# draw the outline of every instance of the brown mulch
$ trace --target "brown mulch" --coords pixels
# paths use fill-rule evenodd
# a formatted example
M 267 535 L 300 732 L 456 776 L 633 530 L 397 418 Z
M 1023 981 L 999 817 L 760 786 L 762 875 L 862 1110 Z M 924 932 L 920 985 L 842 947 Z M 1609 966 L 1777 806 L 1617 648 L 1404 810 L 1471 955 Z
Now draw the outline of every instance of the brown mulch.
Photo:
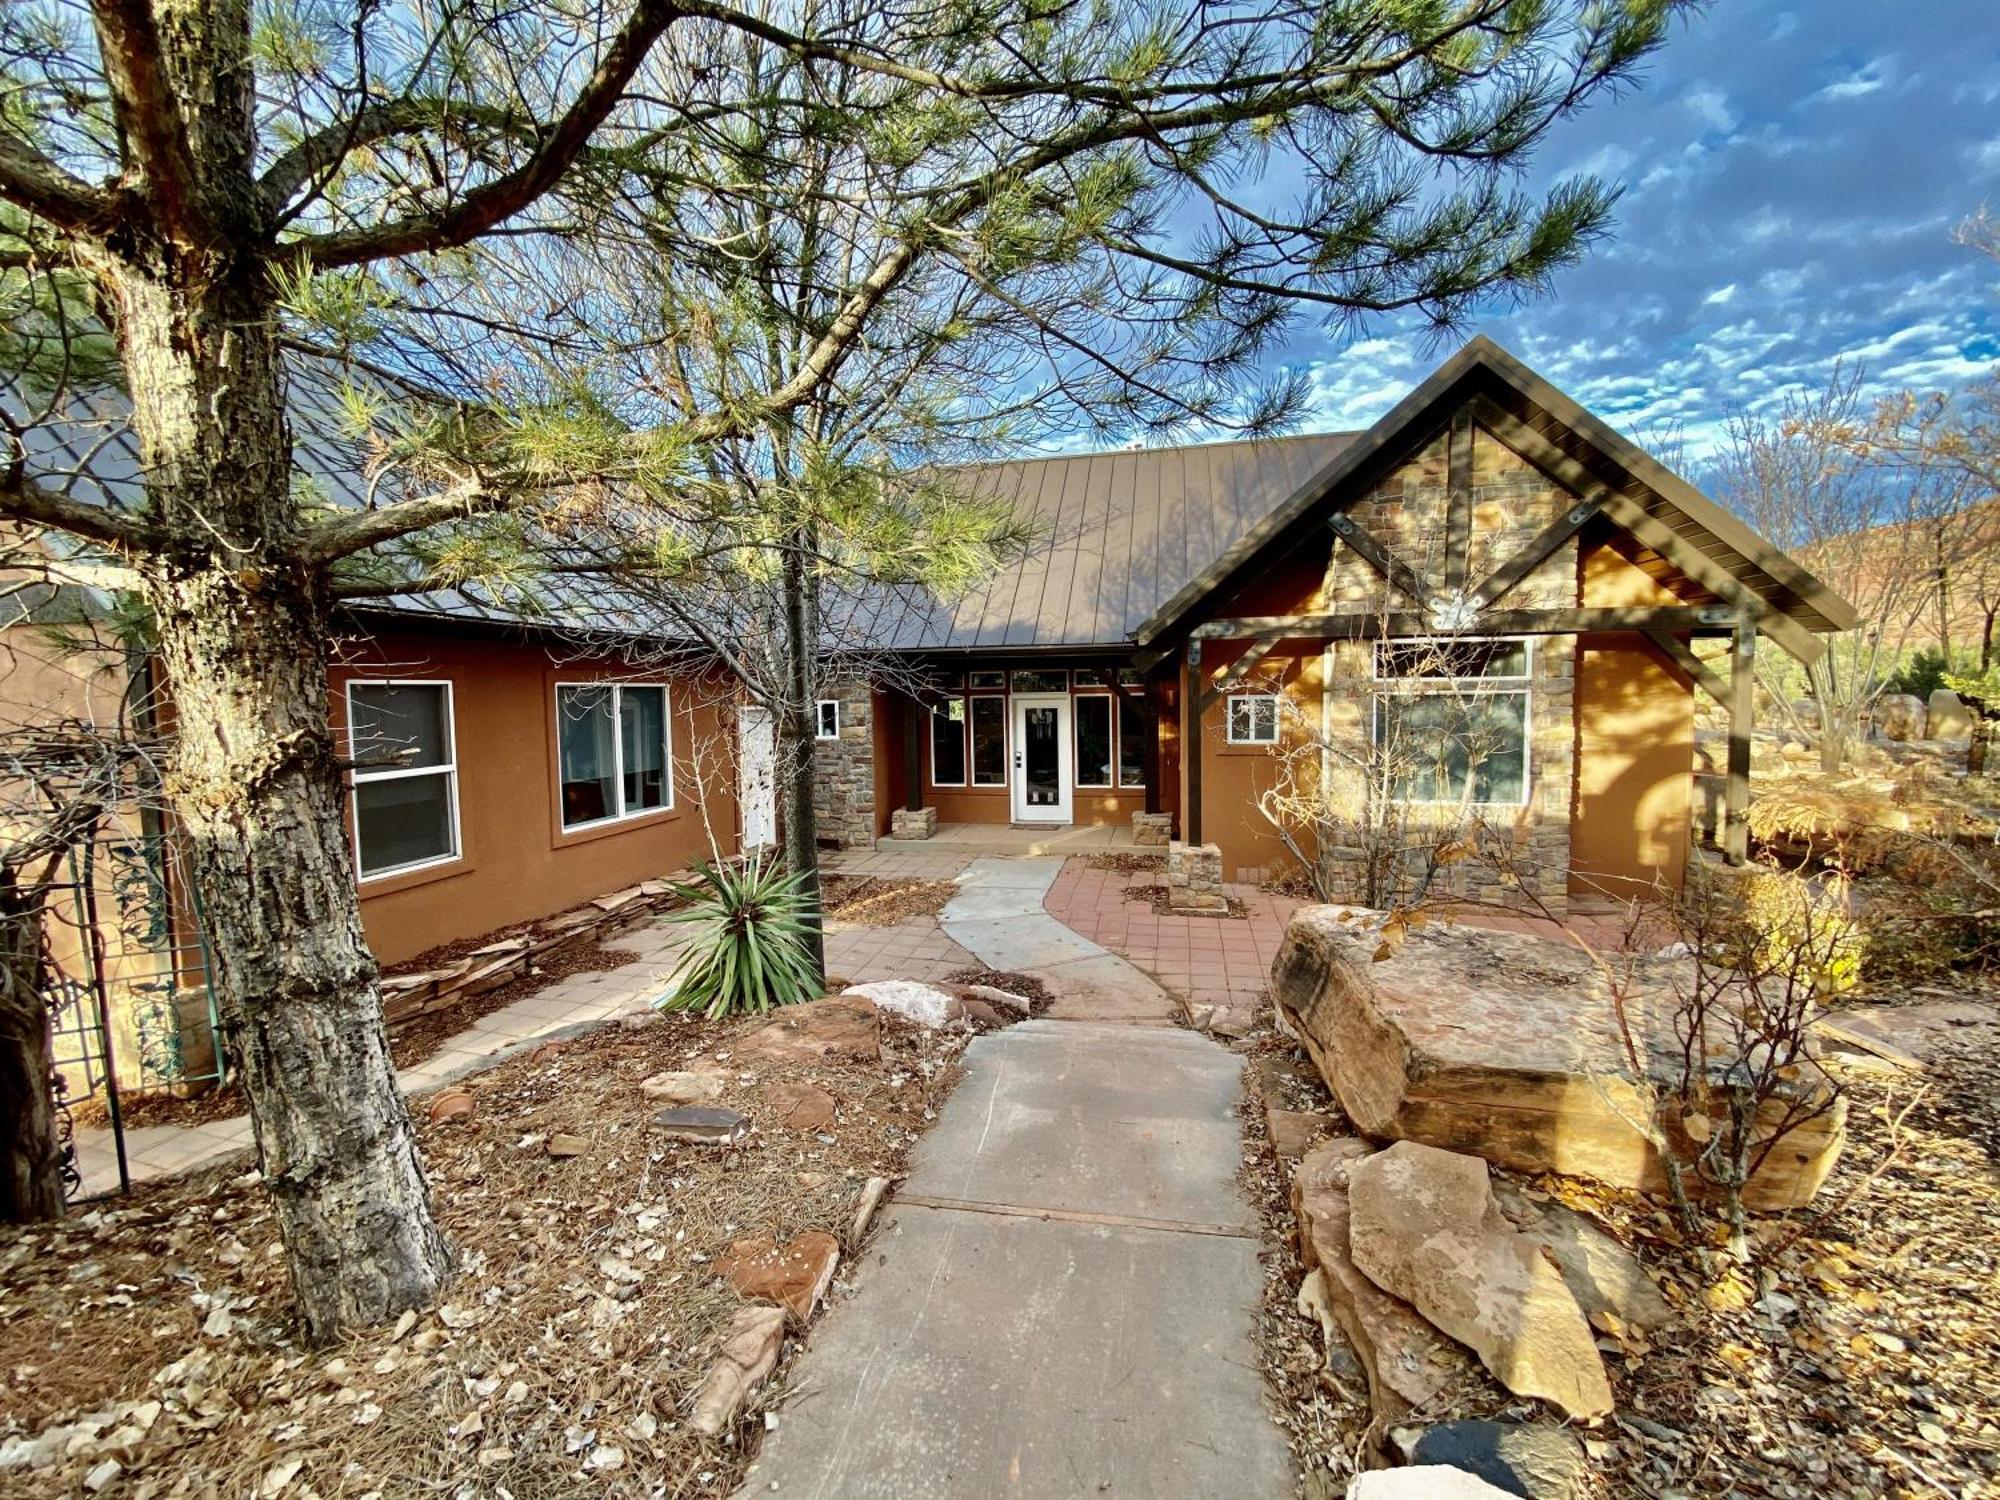
M 1753 1220 L 1754 1264 L 1705 1278 L 1670 1214 L 1655 1203 L 1578 1180 L 1543 1176 L 1528 1186 L 1596 1217 L 1641 1258 L 1684 1319 L 1651 1339 L 1602 1340 L 1618 1409 L 1611 1420 L 1580 1430 L 1605 1493 L 1620 1496 L 1968 1496 L 2000 1493 L 2000 1239 L 2000 1026 L 1974 1026 L 1943 1044 L 1923 1078 L 1868 1068 L 1850 1073 L 1849 1144 L 1832 1177 L 1809 1211 Z M 1368 1440 L 1366 1389 L 1323 1369 L 1317 1330 L 1294 1307 L 1301 1271 L 1288 1195 L 1289 1165 L 1275 1164 L 1265 1144 L 1261 1108 L 1245 1107 L 1246 1187 L 1265 1212 L 1267 1287 L 1258 1325 L 1268 1388 L 1306 1479 L 1301 1496 L 1337 1495 Z M 1315 1080 L 1284 1103 L 1327 1111 L 1336 1129 L 1348 1128 Z M 1430 1420 L 1487 1412 L 1437 1411 Z
M 1165 851 L 1143 853 L 1124 851 L 1093 852 L 1084 857 L 1087 868 L 1123 873 L 1137 873 L 1164 870 L 1166 862 Z
M 1033 975 L 1011 971 L 1003 971 L 974 966 L 955 971 L 945 976 L 945 983 L 983 985 L 1023 997 L 1030 1002 L 1030 1015 L 1043 1015 L 1053 1003 L 1053 996 L 1045 982 Z
M 500 988 L 464 1000 L 451 1007 L 413 1017 L 392 1031 L 390 1041 L 391 1058 L 398 1069 L 415 1066 L 433 1056 L 447 1041 L 469 1028 L 475 1021 L 531 996 L 569 976 L 613 970 L 637 962 L 632 952 L 607 946 L 616 936 L 555 947 L 536 957 L 532 969 Z
M 1260 882 L 1259 889 L 1264 893 L 1316 903 L 1320 898 L 1310 876 L 1305 870 L 1293 867 L 1278 875 L 1270 877 Z
M 1247 920 L 1249 915 L 1247 905 L 1236 896 L 1225 896 L 1227 909 L 1223 911 L 1186 910 L 1175 908 L 1170 904 L 1167 885 L 1156 883 L 1136 883 L 1124 888 L 1123 895 L 1126 899 L 1147 902 L 1155 914 L 1161 916 Z
M 300 1348 L 290 1325 L 290 1290 L 267 1196 L 236 1164 L 139 1191 L 55 1226 L 0 1229 L 0 1452 L 123 1402 L 163 1402 L 164 1410 L 111 1416 L 102 1435 L 152 1414 L 149 1429 L 120 1443 L 117 1494 L 302 1495 L 724 1496 L 736 1490 L 784 1381 L 785 1364 L 719 1442 L 690 1432 L 684 1417 L 740 1299 L 712 1270 L 735 1239 L 820 1229 L 844 1238 L 864 1182 L 903 1172 L 909 1149 L 956 1078 L 964 1036 L 885 1026 L 882 1061 L 772 1064 L 736 1054 L 736 1043 L 762 1020 L 715 1023 L 674 1016 L 598 1031 L 537 1060 L 522 1056 L 468 1082 L 478 1107 L 470 1119 L 417 1124 L 436 1212 L 457 1253 L 460 1270 L 443 1303 L 404 1331 L 373 1329 L 329 1350 Z M 727 1152 L 666 1143 L 650 1132 L 640 1081 L 654 1072 L 700 1065 L 727 1073 L 723 1102 L 762 1123 L 744 1146 Z M 812 1084 L 837 1096 L 840 1114 L 829 1130 L 804 1135 L 772 1127 L 760 1086 L 773 1079 Z M 113 1448 L 86 1439 L 51 1469 L 0 1468 L 0 1493 L 71 1494 Z M 545 1147 L 556 1132 L 585 1137 L 582 1155 L 553 1160 Z
M 887 927 L 917 917 L 937 915 L 959 890 L 951 880 L 914 880 L 832 874 L 822 877 L 823 910 L 827 920 L 853 927 Z
M 237 1117 L 247 1112 L 248 1105 L 237 1082 L 229 1081 L 208 1085 L 202 1092 L 181 1096 L 169 1090 L 151 1090 L 121 1093 L 119 1099 L 121 1127 L 127 1131 L 160 1124 L 193 1126 Z M 70 1105 L 70 1117 L 75 1127 L 110 1129 L 109 1103 L 103 1094 L 93 1094 Z
M 506 985 L 438 1011 L 416 1016 L 390 1032 L 392 1061 L 398 1069 L 416 1066 L 437 1053 L 448 1040 L 468 1029 L 474 1022 L 572 975 L 608 971 L 636 961 L 630 953 L 607 947 L 604 939 L 558 946 L 537 957 L 533 969 Z M 230 1080 L 186 1098 L 164 1089 L 120 1094 L 121 1125 L 128 1130 L 166 1123 L 186 1127 L 241 1116 L 249 1108 L 239 1083 Z M 424 972 L 501 938 L 491 935 L 442 946 L 385 973 Z M 72 1122 L 79 1127 L 109 1128 L 109 1111 L 103 1096 L 92 1096 L 71 1108 Z

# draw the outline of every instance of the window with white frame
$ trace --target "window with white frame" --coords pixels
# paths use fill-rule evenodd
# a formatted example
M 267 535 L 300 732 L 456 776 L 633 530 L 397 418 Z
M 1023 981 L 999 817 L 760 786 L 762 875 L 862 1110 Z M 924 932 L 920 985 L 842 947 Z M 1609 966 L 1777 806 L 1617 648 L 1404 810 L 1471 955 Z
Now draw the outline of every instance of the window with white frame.
M 1275 745 L 1278 740 L 1279 705 L 1276 694 L 1232 694 L 1227 700 L 1226 741 L 1231 744 L 1254 745 Z
M 816 737 L 820 740 L 838 740 L 840 733 L 840 705 L 838 700 L 818 700 L 816 707 Z
M 1531 646 L 1524 640 L 1413 640 L 1376 643 L 1374 737 L 1376 755 L 1398 800 L 1406 802 L 1520 806 L 1527 800 Z
M 352 769 L 353 822 L 357 867 L 364 880 L 456 860 L 460 855 L 452 693 L 448 682 L 400 681 L 350 681 L 346 686 L 348 738 Z
M 672 758 L 668 692 L 664 684 L 558 684 L 556 707 L 562 825 L 566 831 L 671 808 L 673 804 Z

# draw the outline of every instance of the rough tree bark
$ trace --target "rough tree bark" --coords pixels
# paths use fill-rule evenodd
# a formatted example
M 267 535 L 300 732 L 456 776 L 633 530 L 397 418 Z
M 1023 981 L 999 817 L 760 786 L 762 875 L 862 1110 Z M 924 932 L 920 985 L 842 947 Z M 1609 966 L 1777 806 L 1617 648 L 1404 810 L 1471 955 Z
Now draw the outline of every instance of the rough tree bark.
M 305 1332 L 316 1341 L 432 1301 L 450 1270 L 385 1042 L 376 964 L 364 942 L 344 822 L 342 777 L 328 721 L 326 578 L 302 560 L 275 300 L 260 253 L 273 231 L 254 180 L 248 5 L 181 2 L 155 6 L 165 86 L 187 127 L 190 200 L 129 226 L 94 251 L 91 269 L 112 302 L 144 473 L 151 544 L 133 557 L 174 709 L 175 740 L 165 793 L 184 837 L 210 935 L 222 1044 L 246 1091 Z
M 9 1133 L 0 1156 L 0 1222 L 18 1223 L 61 1218 L 65 1205 L 60 1173 L 62 1152 L 51 1088 L 53 1070 L 47 1009 L 40 980 L 42 964 L 40 899 L 17 886 L 10 871 L 0 871 L 0 1121 L 6 1121 Z

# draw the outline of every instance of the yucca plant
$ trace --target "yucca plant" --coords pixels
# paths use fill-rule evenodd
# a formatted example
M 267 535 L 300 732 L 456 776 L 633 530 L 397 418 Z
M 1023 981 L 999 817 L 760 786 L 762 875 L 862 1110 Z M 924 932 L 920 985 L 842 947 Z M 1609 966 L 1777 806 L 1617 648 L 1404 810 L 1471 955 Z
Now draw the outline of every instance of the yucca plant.
M 787 872 L 776 859 L 759 856 L 740 864 L 696 866 L 694 879 L 675 887 L 684 904 L 670 912 L 668 919 L 691 928 L 690 940 L 659 1006 L 719 1019 L 733 1014 L 758 1013 L 813 997 L 821 985 L 809 942 L 810 905 L 800 875 Z

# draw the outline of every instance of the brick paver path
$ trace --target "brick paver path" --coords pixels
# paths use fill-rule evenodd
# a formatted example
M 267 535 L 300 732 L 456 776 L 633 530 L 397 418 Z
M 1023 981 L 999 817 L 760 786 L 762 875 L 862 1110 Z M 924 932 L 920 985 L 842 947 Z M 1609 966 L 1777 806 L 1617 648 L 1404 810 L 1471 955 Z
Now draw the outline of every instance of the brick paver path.
M 1125 958 L 1192 1003 L 1241 1008 L 1260 1003 L 1268 988 L 1268 976 L 1288 919 L 1301 903 L 1248 886 L 1232 885 L 1225 889 L 1246 907 L 1247 918 L 1156 915 L 1149 890 L 1133 896 L 1126 891 L 1151 879 L 1147 873 L 1092 868 L 1087 859 L 1071 858 L 1047 894 L 1045 905 L 1062 923 Z

